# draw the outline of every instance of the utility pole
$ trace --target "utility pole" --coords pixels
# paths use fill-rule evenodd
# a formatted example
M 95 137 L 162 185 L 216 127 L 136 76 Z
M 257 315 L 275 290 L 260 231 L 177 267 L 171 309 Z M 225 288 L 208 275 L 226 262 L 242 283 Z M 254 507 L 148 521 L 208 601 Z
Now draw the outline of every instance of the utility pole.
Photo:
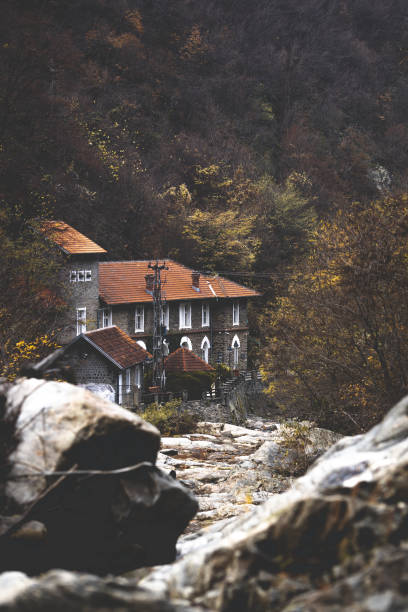
M 163 331 L 163 303 L 161 270 L 169 270 L 164 261 L 161 265 L 157 259 L 155 264 L 149 263 L 148 267 L 154 271 L 153 289 L 152 293 L 153 299 L 153 379 L 153 385 L 163 391 L 165 386 L 164 370 Z

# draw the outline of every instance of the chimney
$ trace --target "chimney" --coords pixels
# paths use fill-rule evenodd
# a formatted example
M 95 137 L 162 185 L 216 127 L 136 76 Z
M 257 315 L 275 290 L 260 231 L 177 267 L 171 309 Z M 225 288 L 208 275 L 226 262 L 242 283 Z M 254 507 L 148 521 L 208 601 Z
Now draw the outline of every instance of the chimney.
M 154 286 L 154 274 L 147 274 L 145 275 L 146 287 L 146 291 L 153 292 Z
M 199 289 L 200 272 L 193 271 L 192 274 L 192 284 L 193 288 L 198 289 Z

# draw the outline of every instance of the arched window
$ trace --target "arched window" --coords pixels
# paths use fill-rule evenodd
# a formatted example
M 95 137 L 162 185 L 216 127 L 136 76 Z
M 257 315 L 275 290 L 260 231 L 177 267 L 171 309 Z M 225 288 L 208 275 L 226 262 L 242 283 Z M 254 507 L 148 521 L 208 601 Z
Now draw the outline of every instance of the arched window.
M 240 343 L 239 339 L 237 335 L 235 335 L 233 339 L 231 347 L 232 347 L 233 357 L 233 367 L 237 369 L 239 362 L 239 353 Z
M 137 343 L 138 344 L 145 350 L 147 350 L 147 348 L 145 342 L 141 340 L 138 340 Z
M 210 343 L 207 337 L 208 336 L 205 336 L 201 344 L 202 355 L 202 359 L 207 363 L 209 362 L 209 355 Z
M 192 351 L 192 345 L 191 341 L 187 336 L 183 336 L 180 341 L 180 346 L 184 348 L 186 348 Z

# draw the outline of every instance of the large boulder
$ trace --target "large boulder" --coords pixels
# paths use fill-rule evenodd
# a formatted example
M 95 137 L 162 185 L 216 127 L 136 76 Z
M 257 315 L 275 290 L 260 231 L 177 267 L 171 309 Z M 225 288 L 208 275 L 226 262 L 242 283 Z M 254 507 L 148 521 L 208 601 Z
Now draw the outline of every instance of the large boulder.
M 8 425 L 8 451 L 0 485 L 1 514 L 0 535 L 2 554 L 0 560 L 0 569 L 23 569 L 31 573 L 55 566 L 96 572 L 119 571 L 140 566 L 168 562 L 174 559 L 176 540 L 197 510 L 197 503 L 188 489 L 154 465 L 160 443 L 160 435 L 157 429 L 134 414 L 87 391 L 69 384 L 32 379 L 23 379 L 12 385 L 4 383 L 0 391 L 3 422 Z
M 49 572 L 39 580 L 31 578 L 20 572 L 6 572 L 0 575 L 0 612 L 125 612 L 197 612 L 197 607 L 193 608 L 182 603 L 171 602 L 153 594 L 132 584 L 128 580 L 121 578 L 114 579 L 110 578 L 104 579 L 94 575 L 57 569 Z
M 247 515 L 228 522 L 220 529 L 213 528 L 190 541 L 187 554 L 173 565 L 156 569 L 141 581 L 141 586 L 164 598 L 175 598 L 206 609 L 228 611 L 238 609 L 255 611 L 280 610 L 287 612 L 341 610 L 344 604 L 351 605 L 353 612 L 380 610 L 391 612 L 408 609 L 408 504 L 408 398 L 399 403 L 380 424 L 364 435 L 342 439 L 318 460 L 305 476 L 297 480 L 292 488 L 281 495 L 274 496 Z
M 294 423 L 296 424 L 280 425 L 275 433 L 274 439 L 266 441 L 254 454 L 251 458 L 252 462 L 258 465 L 266 466 L 273 473 L 284 475 L 302 475 L 312 463 L 343 436 L 328 430 L 312 426 L 307 423 Z
M 36 579 L 28 579 L 20 574 L 8 574 L 0 578 L 0 612 L 46 611 L 57 608 L 67 610 L 97 610 L 101 602 L 121 611 L 139 609 L 136 602 L 144 598 L 162 610 L 181 607 L 190 610 L 272 612 L 339 612 L 346 606 L 352 612 L 403 612 L 408 608 L 408 397 L 395 407 L 380 424 L 364 435 L 340 440 L 314 464 L 312 468 L 285 493 L 273 497 L 244 516 L 212 525 L 196 536 L 185 540 L 182 557 L 173 564 L 127 574 L 126 578 L 97 579 L 73 573 L 50 572 Z

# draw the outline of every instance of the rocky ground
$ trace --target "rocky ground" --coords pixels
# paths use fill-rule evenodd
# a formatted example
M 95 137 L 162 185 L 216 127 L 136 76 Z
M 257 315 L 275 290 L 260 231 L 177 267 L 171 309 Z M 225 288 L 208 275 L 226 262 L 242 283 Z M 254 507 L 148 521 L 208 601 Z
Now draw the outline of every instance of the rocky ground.
M 189 604 L 192 610 L 271 612 L 343 612 L 345 605 L 350 612 L 406 612 L 408 605 L 408 397 L 393 408 L 382 422 L 366 434 L 342 439 L 317 460 L 304 476 L 297 479 L 289 489 L 280 495 L 273 495 L 249 512 L 223 523 L 217 523 L 184 539 L 180 558 L 171 566 L 156 568 L 138 582 L 138 586 L 163 599 Z
M 340 438 L 337 434 L 304 424 L 285 425 L 259 418 L 249 418 L 245 427 L 224 423 L 200 422 L 195 433 L 173 438 L 163 436 L 156 466 L 169 471 L 195 494 L 199 503 L 199 511 L 187 528 L 186 533 L 192 533 L 217 521 L 228 519 L 250 511 L 272 495 L 282 493 L 293 483 L 295 476 L 306 470 L 307 466 Z
M 13 387 L 6 385 L 0 391 L 0 406 L 8 440 L 13 427 L 17 434 L 6 452 L 13 461 L 3 473 L 3 508 L 20 514 L 3 516 L 0 525 L 1 560 L 4 569 L 12 570 L 6 550 L 21 553 L 14 558 L 23 563 L 29 552 L 33 561 L 56 539 L 60 561 L 68 549 L 73 563 L 80 564 L 88 550 L 87 564 L 98 564 L 92 544 L 99 543 L 98 555 L 117 559 L 131 570 L 118 576 L 54 569 L 33 576 L 18 570 L 0 573 L 0 612 L 128 612 L 342 612 L 346 606 L 349 612 L 406 612 L 408 606 L 408 397 L 400 402 L 381 423 L 364 435 L 340 439 L 312 464 L 304 476 L 294 478 L 338 436 L 301 423 L 283 424 L 249 420 L 246 427 L 201 422 L 196 433 L 178 438 L 164 438 L 155 464 L 159 440 L 156 430 L 136 417 L 69 385 L 22 382 Z M 115 451 L 116 460 L 108 488 L 96 467 L 97 462 L 106 470 L 107 453 Z M 199 500 L 198 512 L 177 544 L 177 559 L 171 563 L 177 536 L 197 508 L 193 491 Z M 60 481 L 60 470 L 66 477 L 67 461 L 74 461 L 71 487 L 71 475 Z M 55 514 L 56 501 L 66 504 L 67 512 Z M 111 539 L 106 537 L 107 524 L 114 530 Z M 31 501 L 25 498 L 24 478 L 30 494 Z M 78 518 L 93 519 L 80 527 Z M 139 460 L 139 466 L 119 467 Z M 165 564 L 149 567 L 151 560 Z M 25 453 L 31 449 L 31 466 Z M 125 431 L 130 444 L 122 443 Z

